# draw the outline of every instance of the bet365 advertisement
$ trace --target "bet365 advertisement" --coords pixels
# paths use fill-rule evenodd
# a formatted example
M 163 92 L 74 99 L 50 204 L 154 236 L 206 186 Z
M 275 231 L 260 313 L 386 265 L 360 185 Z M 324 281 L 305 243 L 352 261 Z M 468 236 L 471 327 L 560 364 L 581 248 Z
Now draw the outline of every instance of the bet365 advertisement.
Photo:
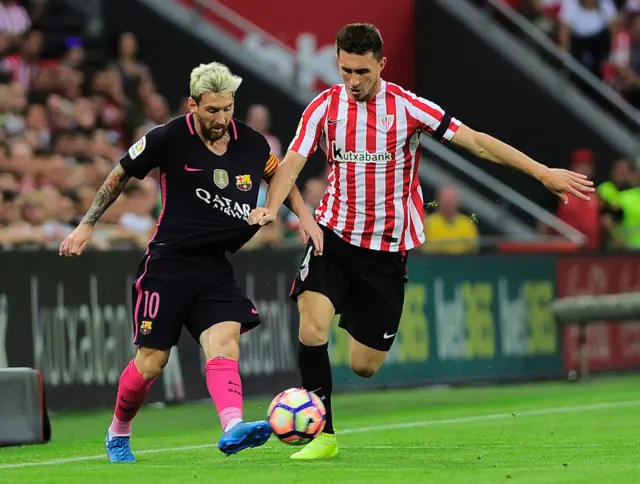
M 547 257 L 482 256 L 478 257 L 429 257 L 417 255 L 409 258 L 409 282 L 406 287 L 404 311 L 399 332 L 386 363 L 377 376 L 369 381 L 358 380 L 348 369 L 348 337 L 344 331 L 336 330 L 333 334 L 332 358 L 336 368 L 334 372 L 335 386 L 345 388 L 352 386 L 440 383 L 558 376 L 562 371 L 560 342 L 550 305 L 556 293 L 555 259 Z
M 335 387 L 346 391 L 368 387 L 400 386 L 560 377 L 577 366 L 576 329 L 571 326 L 558 332 L 550 305 L 555 297 L 640 290 L 640 257 L 560 257 L 552 255 L 428 256 L 416 252 L 409 257 L 409 273 L 403 317 L 396 341 L 382 370 L 370 380 L 361 379 L 349 369 L 349 335 L 334 324 L 330 346 Z M 53 410 L 103 408 L 112 406 L 120 373 L 133 355 L 131 313 L 131 286 L 141 254 L 124 252 L 88 253 L 77 259 L 64 259 L 51 252 L 0 252 L 0 367 L 28 366 L 43 371 L 49 408 Z M 267 251 L 241 252 L 232 256 L 237 282 L 262 313 L 263 325 L 241 337 L 241 369 L 245 395 L 269 394 L 300 383 L 297 365 L 298 313 L 287 294 L 301 256 L 300 251 Z M 149 402 L 209 399 L 203 377 L 204 359 L 199 347 L 185 331 L 160 381 L 153 386 Z M 592 325 L 588 332 L 589 362 L 595 370 L 619 369 L 640 366 L 640 322 L 604 324 Z
M 566 297 L 584 295 L 595 295 L 614 294 L 624 292 L 640 292 L 640 257 L 578 257 L 558 260 L 558 297 Z M 620 322 L 614 321 L 603 321 L 597 324 L 592 324 L 587 327 L 588 366 L 595 370 L 622 369 L 640 366 L 640 317 L 637 321 Z M 579 359 L 578 344 L 578 328 L 574 325 L 564 329 L 563 342 L 564 340 L 563 357 L 565 368 L 577 368 Z

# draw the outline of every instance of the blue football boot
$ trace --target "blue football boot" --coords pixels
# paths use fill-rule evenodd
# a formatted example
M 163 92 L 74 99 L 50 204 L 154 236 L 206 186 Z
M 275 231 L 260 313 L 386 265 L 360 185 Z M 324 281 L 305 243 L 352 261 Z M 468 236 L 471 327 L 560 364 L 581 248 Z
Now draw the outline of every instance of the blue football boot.
M 271 427 L 267 421 L 258 421 L 256 422 L 239 422 L 223 434 L 218 443 L 219 450 L 228 456 L 237 453 L 242 450 L 260 446 L 266 443 L 272 433 Z
M 110 437 L 109 432 L 107 434 L 105 444 L 108 459 L 111 463 L 126 462 L 136 462 L 130 447 L 130 437 L 126 436 L 116 436 Z

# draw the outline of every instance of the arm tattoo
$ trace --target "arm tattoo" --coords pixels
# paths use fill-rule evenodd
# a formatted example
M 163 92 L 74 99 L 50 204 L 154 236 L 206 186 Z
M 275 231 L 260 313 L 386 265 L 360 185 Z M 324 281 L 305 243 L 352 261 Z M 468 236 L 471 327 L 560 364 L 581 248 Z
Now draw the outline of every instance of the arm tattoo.
M 110 173 L 99 190 L 90 208 L 82 219 L 81 223 L 93 226 L 119 196 L 123 190 L 124 187 L 131 177 L 125 173 L 122 167 L 118 164 Z

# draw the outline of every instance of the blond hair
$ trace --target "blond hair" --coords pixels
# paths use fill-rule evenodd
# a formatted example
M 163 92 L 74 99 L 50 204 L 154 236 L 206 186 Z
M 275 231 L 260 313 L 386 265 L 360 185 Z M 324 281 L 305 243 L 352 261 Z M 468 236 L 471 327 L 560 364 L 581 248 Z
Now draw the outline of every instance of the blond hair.
M 191 72 L 190 81 L 190 96 L 198 103 L 203 95 L 208 92 L 219 93 L 235 93 L 242 82 L 242 78 L 233 74 L 227 66 L 218 62 L 213 62 L 208 64 L 201 64 Z

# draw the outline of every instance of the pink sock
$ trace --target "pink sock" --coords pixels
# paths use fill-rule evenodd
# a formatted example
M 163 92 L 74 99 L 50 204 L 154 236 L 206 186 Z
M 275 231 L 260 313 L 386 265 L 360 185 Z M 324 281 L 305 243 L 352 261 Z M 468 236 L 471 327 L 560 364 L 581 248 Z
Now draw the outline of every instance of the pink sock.
M 120 376 L 117 398 L 113 420 L 109 429 L 110 434 L 114 436 L 126 436 L 131 435 L 131 422 L 138 412 L 152 384 L 156 380 L 145 380 L 143 376 L 135 365 L 135 360 L 132 359 Z
M 243 398 L 241 381 L 238 368 L 238 362 L 224 357 L 219 357 L 208 361 L 205 366 L 206 381 L 209 392 L 217 408 L 223 431 L 225 431 L 232 426 L 242 420 Z

